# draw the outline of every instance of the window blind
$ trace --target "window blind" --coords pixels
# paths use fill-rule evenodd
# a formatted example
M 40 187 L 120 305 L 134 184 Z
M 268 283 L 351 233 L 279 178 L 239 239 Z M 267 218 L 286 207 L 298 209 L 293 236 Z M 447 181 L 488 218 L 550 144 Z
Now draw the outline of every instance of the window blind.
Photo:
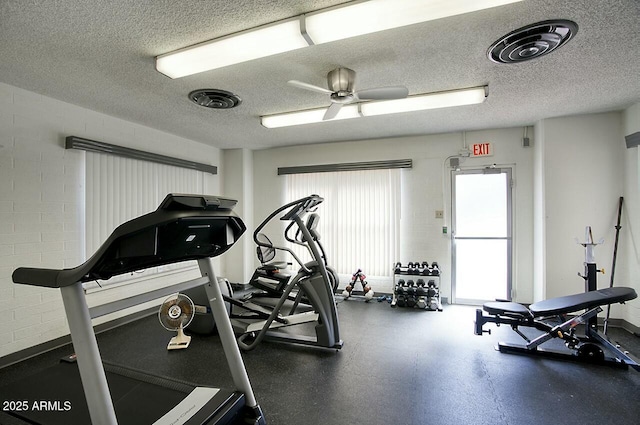
M 111 155 L 86 152 L 85 223 L 85 258 L 89 258 L 102 244 L 117 226 L 127 221 L 155 210 L 168 193 L 203 193 L 204 172 Z M 182 263 L 164 266 L 162 270 L 184 267 Z M 122 277 L 109 280 L 116 282 L 123 280 Z M 147 270 L 146 273 L 154 273 L 161 270 Z
M 400 207 L 401 169 L 380 169 L 374 170 L 311 173 L 286 175 L 287 201 L 292 201 L 315 193 L 326 199 L 319 207 L 318 212 L 320 219 L 318 230 L 330 264 L 340 274 L 353 274 L 359 267 L 369 276 L 389 276 L 394 261 L 398 258 Z

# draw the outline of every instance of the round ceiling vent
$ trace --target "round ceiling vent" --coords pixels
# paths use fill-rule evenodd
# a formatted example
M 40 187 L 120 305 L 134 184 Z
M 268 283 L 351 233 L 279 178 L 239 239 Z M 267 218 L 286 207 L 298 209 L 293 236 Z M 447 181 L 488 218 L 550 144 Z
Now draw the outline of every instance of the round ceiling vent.
M 514 31 L 502 37 L 491 45 L 487 53 L 489 59 L 494 62 L 499 63 L 516 63 L 540 57 L 549 53 L 556 49 L 571 39 L 578 32 L 578 26 L 575 22 L 567 20 L 550 20 L 529 25 Z
M 233 93 L 222 90 L 214 89 L 199 89 L 189 93 L 189 99 L 198 105 L 209 108 L 218 109 L 228 109 L 236 107 L 241 103 L 241 99 Z

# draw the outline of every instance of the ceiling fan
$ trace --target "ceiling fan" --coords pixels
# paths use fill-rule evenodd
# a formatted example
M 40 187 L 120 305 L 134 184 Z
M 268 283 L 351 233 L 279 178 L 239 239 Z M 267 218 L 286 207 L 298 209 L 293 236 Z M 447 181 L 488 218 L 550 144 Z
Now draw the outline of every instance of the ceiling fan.
M 396 86 L 373 88 L 356 91 L 354 89 L 356 72 L 348 68 L 337 68 L 327 73 L 328 89 L 303 82 L 295 80 L 288 81 L 289 85 L 308 90 L 323 93 L 330 95 L 331 104 L 324 115 L 323 120 L 329 120 L 336 117 L 343 105 L 363 100 L 388 100 L 406 98 L 408 95 L 408 89 L 403 86 Z

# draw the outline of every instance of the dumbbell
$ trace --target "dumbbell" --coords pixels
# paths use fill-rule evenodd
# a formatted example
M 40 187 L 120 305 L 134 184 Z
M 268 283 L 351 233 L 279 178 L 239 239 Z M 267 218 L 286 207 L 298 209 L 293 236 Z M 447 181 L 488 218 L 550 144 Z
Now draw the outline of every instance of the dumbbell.
M 418 269 L 419 263 L 409 263 L 407 266 L 407 274 L 418 274 Z
M 419 297 L 417 301 L 416 306 L 421 309 L 425 309 L 427 307 L 427 303 L 424 297 Z
M 417 304 L 417 300 L 415 296 L 410 296 L 406 298 L 406 303 L 408 307 L 413 307 Z
M 439 266 L 437 262 L 433 262 L 431 266 L 431 275 L 434 276 L 438 276 L 440 275 L 440 271 Z
M 401 262 L 397 262 L 394 266 L 394 273 L 396 274 L 400 274 L 402 270 L 402 264 Z
M 397 298 L 396 305 L 401 307 L 405 307 L 406 305 L 406 303 L 404 295 L 398 295 Z
M 413 274 L 414 264 L 413 262 L 409 262 L 406 267 L 405 273 L 408 274 Z
M 438 309 L 438 304 L 436 300 L 435 299 L 431 299 L 429 303 L 429 309 L 434 311 Z
M 421 266 L 420 262 L 414 262 L 414 270 L 413 274 L 417 275 L 420 274 Z

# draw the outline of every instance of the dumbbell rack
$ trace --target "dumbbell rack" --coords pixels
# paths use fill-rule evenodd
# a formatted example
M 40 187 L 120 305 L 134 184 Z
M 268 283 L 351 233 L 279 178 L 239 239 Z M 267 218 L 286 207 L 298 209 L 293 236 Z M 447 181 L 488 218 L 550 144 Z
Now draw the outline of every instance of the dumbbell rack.
M 400 263 L 396 263 L 393 268 L 393 275 L 394 287 L 391 307 L 404 307 L 417 308 L 434 311 L 443 311 L 441 302 L 439 289 L 441 273 L 437 262 L 433 262 L 430 266 L 426 261 L 421 263 L 415 262 L 411 262 L 404 266 Z

